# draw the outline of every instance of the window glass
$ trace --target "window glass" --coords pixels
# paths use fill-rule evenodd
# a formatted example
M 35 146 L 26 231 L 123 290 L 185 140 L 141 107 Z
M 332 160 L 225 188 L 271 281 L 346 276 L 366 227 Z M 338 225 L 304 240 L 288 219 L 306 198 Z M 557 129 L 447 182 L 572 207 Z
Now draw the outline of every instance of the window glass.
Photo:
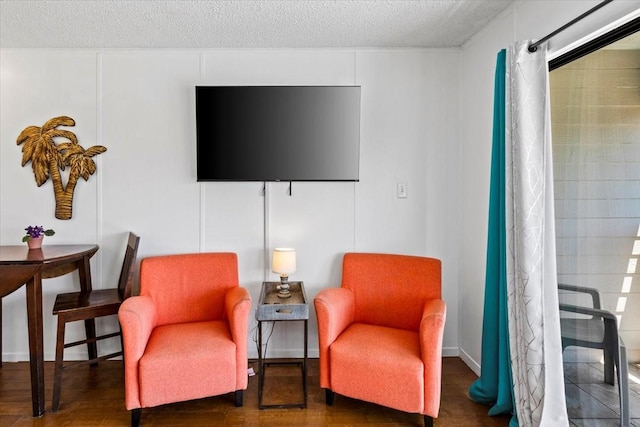
M 558 67 L 551 66 L 550 78 L 558 279 L 559 283 L 598 289 L 601 299 L 601 308 L 613 314 L 628 353 L 631 408 L 640 408 L 640 298 L 640 166 L 640 32 L 636 32 Z M 603 351 L 574 345 L 563 351 L 568 409 L 571 420 L 604 419 L 619 420 L 619 403 L 617 383 L 610 385 L 604 382 Z M 574 314 L 561 310 L 564 344 L 584 332 L 594 337 L 603 333 L 595 322 L 573 322 L 566 319 L 592 319 L 589 315 Z M 576 306 L 593 306 L 590 294 L 565 291 L 560 289 L 560 302 Z M 640 413 L 635 409 L 631 418 L 640 418 Z

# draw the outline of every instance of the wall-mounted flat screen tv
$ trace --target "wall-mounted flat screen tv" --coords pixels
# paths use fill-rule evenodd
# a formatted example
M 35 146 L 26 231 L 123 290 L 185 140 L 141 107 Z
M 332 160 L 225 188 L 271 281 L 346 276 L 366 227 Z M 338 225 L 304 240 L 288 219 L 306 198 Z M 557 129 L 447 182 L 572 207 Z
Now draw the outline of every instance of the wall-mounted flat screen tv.
M 361 88 L 357 86 L 196 86 L 197 172 L 197 181 L 359 181 L 360 107 Z

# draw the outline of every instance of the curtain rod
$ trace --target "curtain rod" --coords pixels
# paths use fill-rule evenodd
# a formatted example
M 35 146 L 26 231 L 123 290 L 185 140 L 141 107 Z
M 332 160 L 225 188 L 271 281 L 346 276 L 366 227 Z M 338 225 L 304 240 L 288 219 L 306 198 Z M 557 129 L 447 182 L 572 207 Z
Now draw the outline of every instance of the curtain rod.
M 596 11 L 607 4 L 614 0 L 605 0 L 600 3 L 584 13 L 553 32 L 544 37 L 538 41 L 529 45 L 528 50 L 532 53 L 537 51 L 537 47 L 556 35 L 569 27 L 579 21 Z

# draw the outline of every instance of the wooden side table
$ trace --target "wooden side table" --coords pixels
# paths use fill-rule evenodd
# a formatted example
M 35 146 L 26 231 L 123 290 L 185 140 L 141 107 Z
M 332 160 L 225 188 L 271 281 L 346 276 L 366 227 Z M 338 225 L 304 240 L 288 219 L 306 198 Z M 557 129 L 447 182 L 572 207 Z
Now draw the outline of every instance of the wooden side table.
M 43 341 L 42 279 L 58 277 L 69 273 L 78 270 L 81 291 L 88 291 L 92 289 L 90 266 L 90 259 L 98 250 L 98 245 L 45 245 L 40 249 L 29 250 L 26 245 L 10 246 L 0 246 L 0 298 L 13 292 L 22 286 L 26 284 L 26 291 L 29 346 L 33 417 L 42 416 L 45 412 L 44 350 Z M 91 338 L 95 338 L 95 321 L 91 319 L 84 322 L 88 341 L 87 345 L 90 359 L 96 357 L 97 351 L 95 340 L 91 343 Z M 27 266 L 33 266 L 30 274 L 24 275 Z
M 291 298 L 279 298 L 277 287 L 281 282 L 263 282 L 259 303 L 256 313 L 256 319 L 258 323 L 258 352 L 259 374 L 259 409 L 272 408 L 289 408 L 294 407 L 307 408 L 307 382 L 306 384 L 308 349 L 308 329 L 309 307 L 304 287 L 303 282 L 289 282 Z M 265 362 L 266 354 L 263 354 L 262 338 L 263 334 L 263 322 L 271 322 L 274 321 L 304 321 L 304 356 L 302 362 L 298 360 L 271 362 Z M 301 366 L 304 401 L 300 403 L 264 405 L 262 401 L 265 371 L 266 367 L 277 365 L 294 365 Z

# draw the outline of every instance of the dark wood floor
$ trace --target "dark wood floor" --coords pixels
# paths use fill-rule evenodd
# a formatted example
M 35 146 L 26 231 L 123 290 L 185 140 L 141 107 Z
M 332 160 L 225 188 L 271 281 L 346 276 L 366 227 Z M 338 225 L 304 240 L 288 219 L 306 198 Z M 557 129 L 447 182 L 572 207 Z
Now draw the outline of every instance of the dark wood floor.
M 250 377 L 243 408 L 235 408 L 232 394 L 142 410 L 142 426 L 358 426 L 422 426 L 423 416 L 408 414 L 337 395 L 333 407 L 327 407 L 324 402 L 324 392 L 319 388 L 318 359 L 310 359 L 308 381 L 308 409 L 258 409 L 258 376 Z M 122 361 L 108 361 L 95 368 L 83 366 L 65 372 L 59 413 L 50 413 L 53 364 L 48 362 L 45 369 L 47 412 L 42 418 L 31 418 L 30 386 L 28 363 L 5 363 L 0 371 L 0 426 L 129 426 L 130 417 L 124 406 L 123 376 Z M 467 388 L 477 376 L 458 358 L 444 358 L 443 363 L 443 379 L 440 415 L 435 421 L 436 426 L 507 426 L 509 417 L 487 417 L 488 408 L 472 401 L 467 396 Z M 302 400 L 300 370 L 292 366 L 267 368 L 263 404 L 296 402 Z M 257 362 L 249 364 L 257 371 Z

